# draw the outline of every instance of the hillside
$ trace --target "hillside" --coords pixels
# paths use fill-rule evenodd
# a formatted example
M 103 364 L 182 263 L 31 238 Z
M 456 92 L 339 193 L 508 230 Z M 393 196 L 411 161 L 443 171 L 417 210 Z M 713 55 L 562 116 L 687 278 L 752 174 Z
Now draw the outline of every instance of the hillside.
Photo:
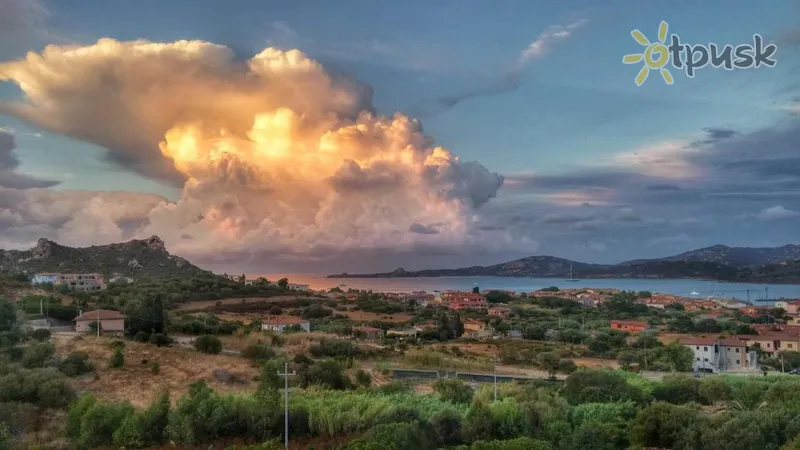
M 36 246 L 29 250 L 0 250 L 0 272 L 13 274 L 24 273 L 29 275 L 40 272 L 81 273 L 94 272 L 101 273 L 108 278 L 119 276 L 134 278 L 156 278 L 163 279 L 192 276 L 209 273 L 184 259 L 170 254 L 166 249 L 163 241 L 157 236 L 153 236 L 148 239 L 81 248 L 68 247 L 43 238 L 39 240 Z
M 407 271 L 401 268 L 387 273 L 331 275 L 327 278 L 377 278 L 410 277 L 477 276 L 532 277 L 552 278 L 569 277 L 571 267 L 575 278 L 684 278 L 732 281 L 764 281 L 784 283 L 800 282 L 800 259 L 792 256 L 796 252 L 800 253 L 800 246 L 789 245 L 776 248 L 735 248 L 723 246 L 709 247 L 665 258 L 627 261 L 619 264 L 590 264 L 549 256 L 533 256 L 489 266 L 476 266 L 454 269 Z
M 621 264 L 637 264 L 643 262 L 663 261 L 668 262 L 710 262 L 738 268 L 754 268 L 767 265 L 778 264 L 788 261 L 800 259 L 800 245 L 787 245 L 779 247 L 764 247 L 760 248 L 742 247 L 730 247 L 722 245 L 717 245 L 695 250 L 664 258 L 648 260 L 639 260 L 629 261 Z

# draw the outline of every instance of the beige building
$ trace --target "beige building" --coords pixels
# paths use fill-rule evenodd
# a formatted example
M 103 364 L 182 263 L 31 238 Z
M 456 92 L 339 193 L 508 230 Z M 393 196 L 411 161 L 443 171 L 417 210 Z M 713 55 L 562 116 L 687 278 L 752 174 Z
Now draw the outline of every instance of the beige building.
M 75 318 L 76 331 L 84 333 L 92 331 L 91 324 L 100 321 L 100 332 L 124 332 L 125 320 L 125 316 L 118 312 L 111 310 L 98 309 L 96 310 L 88 311 Z
M 34 275 L 32 282 L 33 285 L 48 283 L 56 287 L 65 286 L 72 290 L 79 291 L 95 291 L 104 290 L 106 286 L 105 280 L 103 275 L 98 273 L 88 273 L 84 274 L 80 273 L 65 274 L 59 273 L 39 273 Z

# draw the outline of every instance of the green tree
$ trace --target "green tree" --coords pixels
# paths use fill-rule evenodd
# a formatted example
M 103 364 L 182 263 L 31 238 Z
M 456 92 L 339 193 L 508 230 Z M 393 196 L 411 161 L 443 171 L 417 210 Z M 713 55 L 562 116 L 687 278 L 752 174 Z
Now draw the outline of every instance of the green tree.
M 285 290 L 287 289 L 289 284 L 289 280 L 286 278 L 282 278 L 280 279 L 279 279 L 277 284 L 280 289 Z
M 729 400 L 732 393 L 732 390 L 729 384 L 721 377 L 712 376 L 710 377 L 706 377 L 701 380 L 699 390 L 699 395 L 711 404 L 716 404 L 717 402 Z
M 630 430 L 629 434 L 630 442 L 633 446 L 675 449 L 689 449 L 685 442 L 690 437 L 687 432 L 701 417 L 697 409 L 689 406 L 678 406 L 663 402 L 654 402 L 640 411 L 630 425 Z
M 195 349 L 203 353 L 213 354 L 217 354 L 221 352 L 222 348 L 222 344 L 220 340 L 216 336 L 208 335 L 203 335 L 195 339 L 194 344 Z
M 114 350 L 112 355 L 110 359 L 110 367 L 115 368 L 120 368 L 124 366 L 125 359 L 124 355 L 124 351 L 122 347 L 116 347 Z
M 538 363 L 543 369 L 547 371 L 551 379 L 555 379 L 557 373 L 559 369 L 560 357 L 554 352 L 545 352 L 538 355 Z
M 445 379 L 443 378 L 436 381 L 433 386 L 434 391 L 441 399 L 455 403 L 468 403 L 472 401 L 474 391 L 462 381 L 457 379 Z

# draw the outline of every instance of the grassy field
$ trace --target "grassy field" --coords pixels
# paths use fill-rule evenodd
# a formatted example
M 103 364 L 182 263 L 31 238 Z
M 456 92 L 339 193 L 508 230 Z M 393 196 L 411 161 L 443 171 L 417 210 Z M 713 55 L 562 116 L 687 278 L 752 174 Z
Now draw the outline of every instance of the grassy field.
M 88 353 L 97 374 L 91 374 L 75 379 L 76 390 L 91 392 L 107 401 L 122 400 L 129 400 L 136 406 L 143 407 L 153 402 L 163 388 L 169 389 L 171 398 L 175 399 L 186 392 L 191 383 L 200 380 L 205 380 L 216 389 L 225 392 L 249 391 L 255 389 L 255 378 L 258 372 L 243 358 L 219 355 L 210 355 L 199 353 L 191 349 L 172 347 L 160 347 L 129 341 L 125 342 L 125 366 L 119 369 L 109 368 L 109 360 L 113 352 L 109 344 L 114 340 L 106 337 L 82 336 L 78 337 L 66 336 L 57 336 L 54 340 L 57 354 L 62 355 L 77 351 Z M 218 381 L 213 374 L 213 369 L 223 369 L 241 379 L 243 383 L 229 384 Z M 159 374 L 152 373 L 152 363 L 159 363 Z
M 395 323 L 399 324 L 408 322 L 413 319 L 413 315 L 400 313 L 398 314 L 385 314 L 360 311 L 347 311 L 345 313 L 350 320 L 357 322 L 366 322 L 377 321 Z
M 179 311 L 201 311 L 215 308 L 218 304 L 223 306 L 238 305 L 244 303 L 253 303 L 266 302 L 271 304 L 278 303 L 300 299 L 314 299 L 307 296 L 293 295 L 278 295 L 266 297 L 243 297 L 229 298 L 218 300 L 208 300 L 184 303 L 181 304 L 175 309 Z

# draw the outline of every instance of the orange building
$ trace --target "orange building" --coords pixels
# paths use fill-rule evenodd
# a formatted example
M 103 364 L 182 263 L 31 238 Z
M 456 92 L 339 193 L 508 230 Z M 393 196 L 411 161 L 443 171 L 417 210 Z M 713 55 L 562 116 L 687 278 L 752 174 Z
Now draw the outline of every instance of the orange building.
M 611 323 L 611 329 L 629 332 L 636 333 L 646 330 L 650 328 L 648 323 L 643 321 L 634 321 L 613 320 Z

